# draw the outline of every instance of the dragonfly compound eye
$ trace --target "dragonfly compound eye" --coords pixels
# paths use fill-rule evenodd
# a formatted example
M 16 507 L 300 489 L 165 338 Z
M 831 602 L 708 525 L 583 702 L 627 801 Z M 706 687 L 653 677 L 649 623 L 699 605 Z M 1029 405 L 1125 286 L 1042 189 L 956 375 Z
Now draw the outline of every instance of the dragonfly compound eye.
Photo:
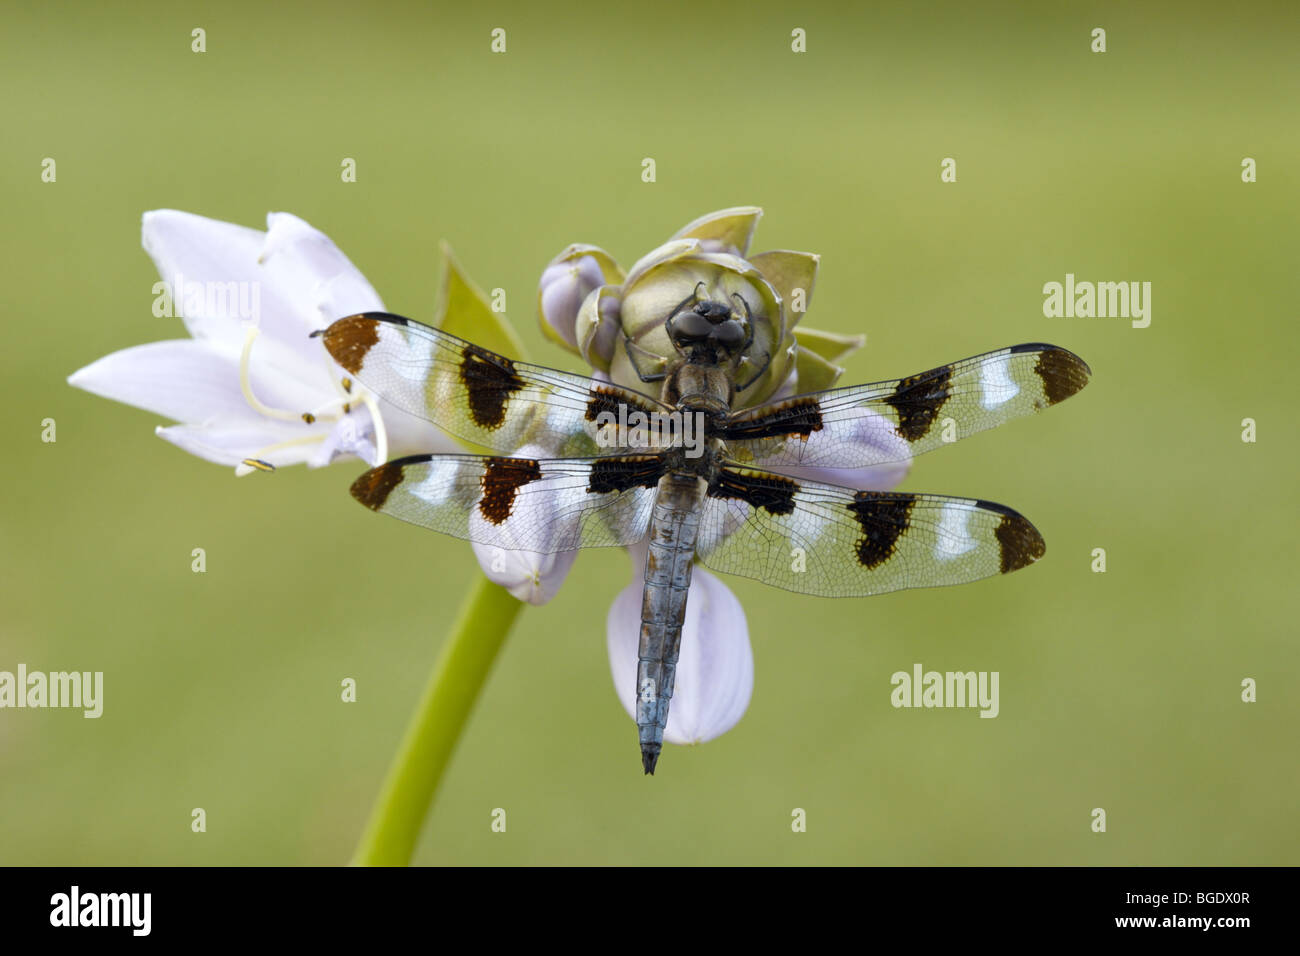
M 717 342 L 728 350 L 733 351 L 743 346 L 748 337 L 748 329 L 746 323 L 742 320 L 734 317 L 716 326 L 713 332 L 713 336 Z
M 709 337 L 715 327 L 709 316 L 701 313 L 695 309 L 689 309 L 678 313 L 670 320 L 669 331 L 675 343 L 682 344 L 703 341 Z

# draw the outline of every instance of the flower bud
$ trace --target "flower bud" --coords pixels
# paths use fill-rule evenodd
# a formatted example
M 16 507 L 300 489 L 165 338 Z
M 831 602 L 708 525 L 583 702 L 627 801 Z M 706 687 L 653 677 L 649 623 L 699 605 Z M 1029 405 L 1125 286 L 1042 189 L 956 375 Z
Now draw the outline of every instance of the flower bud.
M 794 329 L 809 307 L 820 259 L 814 254 L 780 249 L 749 255 L 749 246 L 762 210 L 757 207 L 735 207 L 710 213 L 687 224 L 667 241 L 637 260 L 625 276 L 604 250 L 588 245 L 571 245 L 544 270 L 539 288 L 539 312 L 544 333 L 626 388 L 650 392 L 677 354 L 664 324 L 672 313 L 695 295 L 710 301 L 734 303 L 749 321 L 754 336 L 734 368 L 737 390 L 733 407 L 743 408 L 765 401 L 790 382 L 798 365 L 801 388 L 826 388 L 841 372 L 834 360 L 861 344 L 860 338 L 844 346 L 831 334 L 810 331 L 811 349 L 797 343 Z
M 621 300 L 618 286 L 606 285 L 592 291 L 584 301 L 578 315 L 575 327 L 579 352 L 592 368 L 607 372 L 621 336 Z
M 737 302 L 750 322 L 754 337 L 736 368 L 737 407 L 764 400 L 787 378 L 792 367 L 782 306 L 776 291 L 749 262 L 731 254 L 700 252 L 698 240 L 677 241 L 669 253 L 635 270 L 624 287 L 621 308 L 621 330 L 631 343 L 627 349 L 615 351 L 610 368 L 611 379 L 624 387 L 643 388 L 643 377 L 659 373 L 677 355 L 664 321 L 694 295 L 710 301 Z
M 623 282 L 623 274 L 613 259 L 596 247 L 575 243 L 553 260 L 543 272 L 539 283 L 538 310 L 543 329 L 551 339 L 577 353 L 579 341 L 575 325 L 582 304 L 592 291 L 607 283 L 617 284 Z

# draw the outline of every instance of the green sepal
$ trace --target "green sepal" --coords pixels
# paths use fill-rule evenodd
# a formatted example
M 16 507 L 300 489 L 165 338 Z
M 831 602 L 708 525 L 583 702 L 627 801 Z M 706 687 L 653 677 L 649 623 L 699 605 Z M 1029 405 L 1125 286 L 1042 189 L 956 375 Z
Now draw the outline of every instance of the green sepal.
M 487 296 L 468 276 L 458 262 L 449 244 L 444 242 L 439 245 L 443 261 L 443 277 L 434 316 L 434 326 L 508 358 L 526 360 L 525 349 L 522 341 L 505 314 L 493 311 Z
M 843 368 L 831 362 L 814 352 L 804 347 L 800 335 L 800 345 L 796 352 L 797 392 L 803 394 L 819 391 L 832 387 L 843 371 Z
M 837 363 L 864 346 L 866 342 L 866 336 L 862 334 L 846 334 L 830 332 L 807 327 L 800 327 L 797 333 L 797 339 L 800 347 L 809 351 L 832 363 Z

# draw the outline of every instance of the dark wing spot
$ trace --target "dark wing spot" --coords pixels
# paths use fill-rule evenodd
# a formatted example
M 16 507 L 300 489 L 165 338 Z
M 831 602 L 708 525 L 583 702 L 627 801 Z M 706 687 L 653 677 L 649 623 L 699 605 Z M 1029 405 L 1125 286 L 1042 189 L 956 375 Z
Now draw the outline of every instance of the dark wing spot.
M 474 423 L 487 430 L 494 430 L 503 424 L 510 396 L 524 387 L 524 382 L 517 373 L 512 361 L 473 344 L 466 344 L 462 352 L 463 358 L 460 370 L 460 377 L 467 390 L 469 410 Z
M 949 396 L 948 386 L 952 371 L 952 366 L 943 366 L 901 380 L 892 396 L 885 401 L 894 408 L 899 417 L 898 434 L 908 442 L 915 442 L 925 437 Z
M 402 481 L 403 463 L 394 461 L 378 466 L 364 473 L 355 480 L 350 489 L 352 496 L 367 507 L 375 511 L 381 510 L 391 492 Z
M 587 491 L 594 493 L 622 492 L 634 487 L 652 488 L 667 470 L 662 457 L 657 455 L 639 456 L 613 456 L 598 459 L 593 463 Z
M 1075 394 L 1087 384 L 1090 374 L 1090 368 L 1080 358 L 1067 350 L 1049 346 L 1042 351 L 1035 366 L 1035 371 L 1043 382 L 1044 392 L 1048 405 L 1053 405 Z
M 856 544 L 856 552 L 860 564 L 868 570 L 873 570 L 894 556 L 898 542 L 909 526 L 911 512 L 915 499 L 909 495 L 897 495 L 860 491 L 855 494 L 855 499 L 848 507 L 863 530 L 863 535 Z
M 589 398 L 585 412 L 585 419 L 589 422 L 596 422 L 602 414 L 612 415 L 617 420 L 620 416 L 620 409 L 626 409 L 627 416 L 635 411 L 643 414 L 651 421 L 656 420 L 652 417 L 661 414 L 660 409 L 640 401 L 626 392 L 606 387 L 594 387 L 589 390 Z M 669 424 L 668 428 L 674 428 Z
M 492 524 L 499 525 L 505 522 L 512 512 L 518 490 L 531 482 L 541 478 L 539 461 L 527 459 L 490 457 L 484 459 L 485 471 L 481 479 L 483 494 L 479 507 L 481 514 Z
M 617 416 L 623 398 L 608 389 L 598 388 L 593 388 L 589 390 L 590 397 L 586 408 L 585 419 L 590 422 L 596 421 L 600 415 L 606 413 Z
M 1024 517 L 1010 508 L 992 502 L 980 500 L 976 503 L 983 509 L 1001 514 L 1002 518 L 994 533 L 1000 548 L 1000 569 L 1002 573 L 1008 573 L 1032 564 L 1045 555 L 1045 542 L 1035 527 Z
M 360 314 L 340 319 L 331 324 L 323 333 L 323 341 L 327 350 L 337 363 L 354 375 L 359 374 L 367 352 L 378 342 L 380 322 Z
M 813 432 L 823 429 L 823 420 L 819 402 L 813 398 L 800 398 L 781 403 L 769 408 L 764 408 L 761 414 L 741 413 L 735 421 L 724 423 L 721 435 L 724 441 L 753 440 L 776 437 L 795 437 L 806 438 Z
M 708 497 L 742 500 L 756 509 L 764 509 L 775 515 L 790 514 L 794 509 L 794 499 L 801 486 L 792 479 L 774 474 L 753 472 L 730 468 L 722 468 L 717 477 L 707 490 Z

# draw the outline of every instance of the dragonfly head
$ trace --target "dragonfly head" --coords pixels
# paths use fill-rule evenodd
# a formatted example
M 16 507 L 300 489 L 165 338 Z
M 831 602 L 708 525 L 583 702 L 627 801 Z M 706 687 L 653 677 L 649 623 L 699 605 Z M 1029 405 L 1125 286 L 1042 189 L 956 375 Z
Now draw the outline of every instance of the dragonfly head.
M 753 341 L 754 334 L 748 304 L 740 294 L 733 294 L 728 301 L 712 300 L 702 295 L 702 281 L 695 288 L 691 296 L 678 305 L 668 317 L 665 326 L 674 348 L 686 358 L 720 364 L 736 361 Z

